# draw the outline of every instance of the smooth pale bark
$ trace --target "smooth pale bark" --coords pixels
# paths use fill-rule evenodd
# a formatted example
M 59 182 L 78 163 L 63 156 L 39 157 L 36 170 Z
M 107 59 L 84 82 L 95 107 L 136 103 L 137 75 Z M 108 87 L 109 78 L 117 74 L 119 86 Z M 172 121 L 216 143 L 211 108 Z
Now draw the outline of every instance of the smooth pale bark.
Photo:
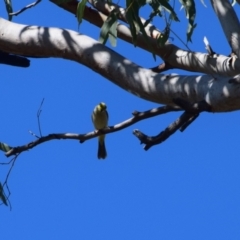
M 239 59 L 240 57 L 240 24 L 237 16 L 232 6 L 228 0 L 211 0 L 211 3 L 216 14 L 221 24 L 223 30 L 230 46 L 233 52 L 233 54 L 234 52 Z
M 164 61 L 169 63 L 173 68 L 177 68 L 188 71 L 193 72 L 199 72 L 213 75 L 217 74 L 223 76 L 227 76 L 232 77 L 240 73 L 240 59 L 219 55 L 209 56 L 209 54 L 189 51 L 184 50 L 168 42 L 169 43 L 162 47 L 158 46 L 156 39 L 160 32 L 153 26 L 150 23 L 145 29 L 148 36 L 149 36 L 149 40 L 155 54 L 162 58 Z M 109 14 L 113 6 L 111 7 L 105 2 L 98 1 L 94 6 L 98 8 L 101 12 L 95 10 L 86 6 L 84 13 L 84 19 L 96 26 L 101 27 L 103 23 L 108 17 L 102 13 Z M 132 38 L 130 29 L 125 25 L 119 23 L 117 27 L 117 32 L 118 38 L 123 39 L 123 40 L 132 44 Z M 75 15 L 76 13 L 77 2 L 66 3 L 58 5 L 56 0 L 49 0 L 52 2 Z M 146 42 L 141 33 L 139 33 L 137 39 L 136 45 L 141 48 L 150 51 L 149 47 Z M 95 1 L 90 0 L 91 4 Z M 124 11 L 122 7 L 120 11 Z M 123 17 L 120 19 L 124 19 L 124 15 Z
M 224 77 L 200 76 L 186 76 L 157 74 L 148 69 L 143 68 L 125 58 L 124 57 L 89 37 L 70 30 L 55 28 L 47 28 L 36 26 L 30 26 L 13 23 L 0 18 L 0 50 L 12 53 L 32 56 L 55 57 L 72 60 L 88 67 L 120 87 L 144 99 L 162 104 L 174 105 L 173 99 L 180 98 L 190 102 L 198 102 L 204 100 L 211 105 L 213 112 L 223 112 L 236 110 L 240 109 L 240 84 L 229 83 L 229 78 Z M 80 75 L 78 80 L 85 80 Z

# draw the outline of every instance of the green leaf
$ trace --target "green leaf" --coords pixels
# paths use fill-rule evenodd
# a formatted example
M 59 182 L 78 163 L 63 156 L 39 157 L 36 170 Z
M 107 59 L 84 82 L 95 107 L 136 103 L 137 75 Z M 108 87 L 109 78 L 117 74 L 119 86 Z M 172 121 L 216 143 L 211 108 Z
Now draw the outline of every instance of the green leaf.
M 142 23 L 140 18 L 139 16 L 135 16 L 136 18 L 141 31 L 141 33 L 142 33 L 147 45 L 148 45 L 150 51 L 152 52 L 154 60 L 156 61 L 156 56 L 153 49 L 151 44 L 150 43 L 149 39 L 146 33 L 143 23 Z
M 108 37 L 109 37 L 111 45 L 114 46 L 116 46 L 117 32 L 117 27 L 118 21 L 117 23 L 119 12 L 119 10 L 117 9 L 113 9 L 104 23 L 101 28 L 100 33 L 99 42 L 102 42 L 100 43 L 105 44 L 107 41 Z
M 190 41 L 191 43 L 191 37 L 193 33 L 193 31 L 196 27 L 196 24 L 194 24 L 195 19 L 196 15 L 195 3 L 194 0 L 180 0 L 180 3 L 183 5 L 184 9 L 185 7 L 186 17 L 189 21 L 189 23 L 187 33 L 187 41 Z
M 155 9 L 151 12 L 151 13 L 149 17 L 150 18 L 146 20 L 144 24 L 144 27 L 146 27 L 149 23 L 153 21 L 153 18 L 157 16 L 157 15 L 161 17 L 162 17 L 161 13 L 159 9 L 159 8 Z
M 171 15 L 171 19 L 176 20 L 174 21 L 179 21 L 178 17 L 177 16 L 177 15 L 172 7 L 168 2 L 167 0 L 157 0 L 158 2 L 161 6 L 162 7 L 168 11 Z
M 147 35 L 143 24 L 139 16 L 139 11 L 141 7 L 142 6 L 146 4 L 146 1 L 144 0 L 140 1 L 142 0 L 137 1 L 135 0 L 127 0 L 127 5 L 126 16 L 130 29 L 132 36 L 134 46 L 136 46 L 137 40 L 137 36 L 141 30 L 141 32 L 149 48 L 153 55 L 153 57 L 156 61 L 156 57 L 155 55 L 152 47 L 150 43 L 149 39 Z
M 78 27 L 79 27 L 82 21 L 84 13 L 85 5 L 86 7 L 87 0 L 83 0 L 79 2 L 77 7 L 77 11 L 76 15 L 78 20 Z
M 3 187 L 0 181 L 0 201 L 1 199 L 3 203 L 7 206 L 8 206 L 6 197 L 4 191 Z
M 112 46 L 115 47 L 117 44 L 117 29 L 118 23 L 116 20 L 111 27 L 110 29 L 109 36 L 109 40 Z
M 0 141 L 0 150 L 5 151 L 3 152 L 7 152 L 13 148 L 8 145 L 4 143 L 1 143 Z
M 136 21 L 135 16 L 138 15 L 139 8 L 135 0 L 126 0 L 126 5 L 127 9 L 126 12 L 126 18 L 129 25 L 133 41 L 134 46 L 136 46 L 137 38 L 137 34 L 139 33 L 140 29 Z
M 12 20 L 12 16 L 10 15 L 9 14 L 13 12 L 12 5 L 12 4 L 11 0 L 4 0 L 5 2 L 6 9 L 8 13 L 8 18 L 10 22 Z
M 127 11 L 126 14 L 126 18 L 129 25 L 133 41 L 134 46 L 136 46 L 137 35 L 137 31 L 135 26 L 133 17 L 130 11 Z
M 191 19 L 189 20 L 194 21 L 196 13 L 195 4 L 194 0 L 180 0 L 180 2 L 183 6 L 185 10 L 187 19 Z
M 188 25 L 187 36 L 187 41 L 188 41 L 192 42 L 191 37 L 195 28 L 196 28 L 197 24 L 192 25 L 190 24 Z

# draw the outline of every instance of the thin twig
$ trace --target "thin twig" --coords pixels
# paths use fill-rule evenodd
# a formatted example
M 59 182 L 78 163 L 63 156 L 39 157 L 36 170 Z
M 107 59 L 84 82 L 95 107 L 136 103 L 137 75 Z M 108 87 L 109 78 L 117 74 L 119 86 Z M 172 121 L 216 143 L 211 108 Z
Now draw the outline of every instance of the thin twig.
M 37 112 L 38 125 L 40 136 L 42 137 L 41 127 L 40 122 L 40 117 L 42 110 L 41 108 L 43 104 L 44 100 L 44 98 L 43 98 L 39 108 Z
M 29 130 L 29 133 L 33 136 L 37 138 L 41 138 L 40 137 L 36 135 L 36 134 Z
M 8 179 L 12 170 L 16 160 L 19 155 L 20 154 L 16 154 L 16 155 L 17 156 L 13 157 L 12 162 L 12 164 L 8 172 L 5 180 L 3 184 L 3 186 L 7 184 Z
M 7 163 L 1 162 L 0 161 L 0 165 L 7 165 L 11 163 L 14 159 L 15 158 L 12 159 L 8 162 Z
M 36 5 L 41 2 L 41 0 L 37 0 L 37 1 L 26 6 L 20 10 L 16 12 L 9 13 L 9 15 L 14 16 L 16 16 L 28 9 L 35 6 Z

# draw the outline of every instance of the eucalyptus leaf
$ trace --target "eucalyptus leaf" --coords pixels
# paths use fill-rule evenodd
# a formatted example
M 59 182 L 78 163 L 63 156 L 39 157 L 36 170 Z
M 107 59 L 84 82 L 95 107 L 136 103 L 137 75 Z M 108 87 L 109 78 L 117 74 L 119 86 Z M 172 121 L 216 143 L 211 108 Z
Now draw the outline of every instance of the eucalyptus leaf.
M 157 0 L 159 4 L 171 14 L 171 18 L 175 21 L 179 21 L 178 17 L 177 16 L 177 15 L 172 7 L 168 2 L 167 0 Z
M 82 21 L 84 13 L 85 5 L 86 7 L 87 0 L 83 0 L 79 2 L 77 7 L 77 11 L 76 15 L 78 20 L 78 27 L 79 27 Z
M 6 152 L 7 152 L 13 148 L 8 145 L 4 143 L 0 142 L 0 150 Z
M 192 42 L 191 37 L 195 28 L 196 28 L 197 24 L 192 25 L 190 24 L 188 25 L 187 36 L 187 41 L 188 41 Z
M 112 46 L 115 47 L 117 44 L 117 29 L 118 23 L 116 20 L 111 27 L 110 29 L 109 36 L 109 40 Z
M 4 191 L 3 187 L 0 181 L 0 201 L 1 199 L 3 203 L 7 206 L 8 206 L 6 197 Z
M 117 32 L 117 23 L 119 11 L 118 9 L 113 9 L 104 23 L 101 28 L 100 32 L 99 43 L 100 41 L 103 45 L 104 44 L 107 42 L 109 36 L 110 39 L 110 44 L 111 42 L 112 46 L 116 46 Z
M 195 19 L 196 15 L 195 3 L 194 0 L 180 0 L 180 2 L 183 6 L 185 10 L 186 14 L 186 18 L 190 21 L 189 22 L 187 33 L 187 41 L 190 41 L 191 43 L 191 37 L 195 28 L 196 28 L 196 24 L 194 24 Z

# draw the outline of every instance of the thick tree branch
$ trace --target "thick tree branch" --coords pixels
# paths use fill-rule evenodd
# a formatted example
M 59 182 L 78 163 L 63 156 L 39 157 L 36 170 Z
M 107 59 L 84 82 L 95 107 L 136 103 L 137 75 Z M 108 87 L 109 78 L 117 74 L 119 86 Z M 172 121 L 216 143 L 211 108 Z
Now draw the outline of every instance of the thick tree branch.
M 240 58 L 233 61 L 231 57 L 227 57 L 222 55 L 216 55 L 213 57 L 209 56 L 208 54 L 188 51 L 183 50 L 178 47 L 174 45 L 169 43 L 162 47 L 157 44 L 156 38 L 160 33 L 157 28 L 150 24 L 145 28 L 148 35 L 150 43 L 156 55 L 160 56 L 164 61 L 169 63 L 173 68 L 177 68 L 185 70 L 192 72 L 201 72 L 207 74 L 213 75 L 217 74 L 223 76 L 234 76 L 240 73 Z M 101 27 L 103 23 L 107 18 L 107 16 L 86 6 L 84 13 L 84 19 L 88 21 L 96 26 Z M 128 27 L 124 25 L 120 24 L 117 26 L 118 37 L 131 44 L 132 44 L 132 38 L 131 33 Z M 75 1 L 58 5 L 56 0 L 49 0 L 52 2 L 75 15 L 77 7 L 77 2 Z M 149 52 L 149 48 L 144 39 L 142 35 L 138 33 L 137 46 Z M 109 12 L 112 8 L 108 6 L 105 2 L 98 2 L 97 7 L 101 9 L 105 14 L 109 14 Z
M 8 157 L 18 154 L 22 152 L 27 151 L 43 143 L 51 140 L 70 139 L 80 140 L 81 144 L 82 143 L 87 140 L 94 138 L 104 133 L 105 134 L 113 133 L 114 132 L 119 131 L 132 125 L 142 120 L 170 112 L 178 111 L 182 111 L 181 107 L 164 106 L 163 107 L 155 108 L 148 111 L 142 112 L 134 111 L 133 113 L 133 117 L 113 126 L 109 126 L 109 127 L 100 131 L 93 131 L 86 134 L 65 133 L 51 134 L 50 134 L 46 136 L 40 137 L 36 140 L 24 145 L 16 147 L 12 147 L 5 155 Z
M 229 1 L 225 0 L 211 0 L 211 3 L 214 10 L 220 22 L 228 42 L 231 48 L 233 53 L 235 53 L 238 58 L 240 58 L 240 25 L 239 20 L 232 6 Z
M 13 23 L 0 18 L 0 50 L 17 54 L 24 55 L 47 57 L 57 57 L 72 60 L 84 65 L 103 76 L 120 87 L 138 96 L 147 100 L 166 105 L 175 105 L 173 98 L 179 98 L 184 99 L 189 102 L 198 102 L 204 100 L 212 107 L 212 111 L 217 112 L 231 111 L 240 109 L 240 88 L 235 85 L 228 82 L 229 78 L 206 76 L 192 76 L 164 75 L 155 73 L 148 69 L 143 68 L 89 37 L 85 36 L 73 31 L 55 28 L 47 28 L 36 26 L 30 26 Z

